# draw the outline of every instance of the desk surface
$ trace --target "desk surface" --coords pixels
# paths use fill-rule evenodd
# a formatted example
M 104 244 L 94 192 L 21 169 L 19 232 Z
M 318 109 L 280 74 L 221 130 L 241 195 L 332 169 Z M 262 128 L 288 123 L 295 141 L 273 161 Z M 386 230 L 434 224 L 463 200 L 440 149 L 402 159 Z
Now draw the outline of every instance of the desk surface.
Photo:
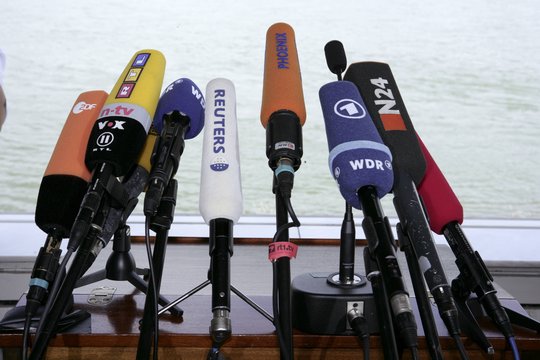
M 91 317 L 78 327 L 57 336 L 50 343 L 47 359 L 84 358 L 101 354 L 100 358 L 131 359 L 135 357 L 139 334 L 138 323 L 142 316 L 145 298 L 142 294 L 122 294 L 114 295 L 112 301 L 105 305 L 91 305 L 88 301 L 88 295 L 79 294 L 74 297 L 76 308 L 86 310 L 91 313 Z M 160 319 L 160 351 L 165 358 L 175 355 L 182 359 L 204 359 L 211 342 L 208 332 L 211 316 L 211 297 L 207 295 L 195 295 L 180 303 L 185 315 L 181 318 L 166 313 Z M 222 349 L 224 354 L 233 358 L 250 359 L 266 357 L 279 358 L 278 345 L 273 326 L 269 321 L 236 296 L 232 296 L 231 315 L 233 334 Z M 362 350 L 355 336 L 336 336 L 307 334 L 295 330 L 294 337 L 294 345 L 297 358 L 308 359 L 346 359 L 360 358 Z M 540 356 L 540 336 L 534 332 L 520 327 L 515 327 L 516 336 L 518 345 L 523 354 Z M 494 347 L 497 359 L 512 359 L 511 355 L 502 336 L 487 319 L 480 319 L 480 323 L 486 335 Z M 0 334 L 0 348 L 5 348 L 5 359 L 9 359 L 17 353 L 22 340 L 20 335 L 12 334 Z M 436 317 L 442 349 L 449 359 L 459 358 L 452 340 L 447 334 L 440 318 Z M 464 343 L 472 359 L 488 359 L 481 349 L 468 338 L 463 336 Z M 370 342 L 374 359 L 381 358 L 381 343 L 378 336 L 372 336 Z M 252 300 L 271 313 L 271 298 L 266 296 L 253 296 Z M 419 319 L 420 353 L 427 357 L 427 350 Z M 519 311 L 521 307 L 516 300 L 503 300 L 504 305 Z M 168 296 L 169 300 L 174 300 L 174 296 Z
M 138 325 L 144 306 L 144 297 L 125 281 L 104 280 L 75 290 L 76 307 L 91 312 L 90 330 L 58 335 L 51 341 L 47 359 L 85 358 L 100 359 L 134 359 L 139 336 Z M 208 287 L 180 304 L 185 313 L 181 320 L 166 314 L 160 321 L 160 351 L 163 359 L 171 358 L 184 359 L 204 359 L 211 343 L 208 333 L 211 317 L 211 288 Z M 279 359 L 279 352 L 272 324 L 240 299 L 233 295 L 231 314 L 233 337 L 224 345 L 223 353 L 235 359 Z M 173 300 L 206 280 L 209 263 L 208 245 L 172 243 L 167 246 L 165 265 L 161 288 L 163 294 L 172 294 L 168 299 Z M 267 246 L 243 244 L 234 247 L 234 255 L 231 259 L 231 283 L 271 314 L 271 266 L 266 258 Z M 303 359 L 359 359 L 362 351 L 355 336 L 330 336 L 312 335 L 295 331 L 294 337 L 295 357 Z M 301 245 L 298 257 L 291 262 L 291 278 L 311 271 L 336 272 L 339 259 L 339 246 L 326 246 Z M 540 359 L 540 337 L 534 332 L 516 327 L 517 340 L 521 351 L 538 353 L 530 359 Z M 486 318 L 480 322 L 496 351 L 497 359 L 512 358 L 503 338 Z M 87 301 L 89 292 L 101 286 L 112 286 L 117 288 L 113 301 L 105 306 L 90 305 Z M 0 348 L 4 348 L 4 360 L 15 357 L 22 342 L 21 335 L 3 333 L 0 337 Z M 452 339 L 448 337 L 438 315 L 434 314 L 440 325 L 441 345 L 445 354 L 445 359 L 459 359 Z M 458 275 L 448 246 L 439 245 L 438 250 L 449 280 Z M 147 261 L 143 244 L 133 244 L 131 251 L 139 267 L 146 267 Z M 112 246 L 108 246 L 101 252 L 89 273 L 105 268 Z M 471 358 L 488 359 L 482 350 L 469 339 L 463 338 Z M 520 305 L 504 289 L 498 289 L 498 295 L 506 305 L 522 310 Z M 412 289 L 402 252 L 397 253 L 408 288 Z M 371 346 L 380 355 L 372 355 L 373 359 L 382 358 L 379 338 L 375 335 L 371 340 Z M 357 272 L 363 273 L 361 246 L 356 246 Z M 420 349 L 427 359 L 425 341 L 422 337 L 421 321 L 417 318 L 420 340 Z

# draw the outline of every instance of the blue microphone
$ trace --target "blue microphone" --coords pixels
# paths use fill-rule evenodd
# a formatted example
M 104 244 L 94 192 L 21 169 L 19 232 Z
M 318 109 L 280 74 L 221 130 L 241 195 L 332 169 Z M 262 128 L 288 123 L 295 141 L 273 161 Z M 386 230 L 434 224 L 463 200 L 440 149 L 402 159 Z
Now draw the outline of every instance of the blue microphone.
M 417 336 L 417 327 L 394 249 L 395 244 L 389 222 L 382 209 L 379 199 L 391 191 L 394 182 L 391 152 L 383 142 L 369 114 L 357 88 L 351 81 L 336 81 L 324 85 L 319 92 L 329 147 L 329 161 L 330 171 L 338 183 L 341 194 L 350 205 L 363 211 L 364 217 L 362 224 L 368 243 L 370 253 L 377 263 L 388 295 L 388 304 L 392 310 L 393 316 L 402 344 L 409 349 L 418 347 Z
M 176 173 L 185 144 L 184 139 L 191 139 L 200 133 L 204 125 L 204 115 L 205 101 L 199 88 L 190 79 L 182 78 L 175 81 L 168 86 L 159 100 L 153 123 L 156 131 L 160 133 L 160 137 L 152 155 L 152 166 L 145 198 L 143 210 L 146 216 L 155 216 L 166 186 Z
M 185 114 L 190 120 L 190 124 L 184 136 L 186 140 L 196 137 L 202 131 L 204 124 L 204 117 L 205 101 L 203 93 L 193 81 L 187 78 L 180 78 L 169 85 L 165 90 L 159 100 L 155 113 L 153 125 L 159 134 L 163 128 L 164 116 L 168 113 L 177 110 Z
M 393 183 L 392 156 L 390 151 L 383 142 L 369 114 L 357 88 L 352 82 L 344 81 L 335 81 L 322 86 L 319 93 L 325 124 L 329 150 L 329 165 L 331 174 L 338 183 L 341 194 L 349 204 L 358 209 L 362 209 L 357 192 L 361 187 L 369 185 L 376 187 L 377 196 L 381 198 L 392 190 Z

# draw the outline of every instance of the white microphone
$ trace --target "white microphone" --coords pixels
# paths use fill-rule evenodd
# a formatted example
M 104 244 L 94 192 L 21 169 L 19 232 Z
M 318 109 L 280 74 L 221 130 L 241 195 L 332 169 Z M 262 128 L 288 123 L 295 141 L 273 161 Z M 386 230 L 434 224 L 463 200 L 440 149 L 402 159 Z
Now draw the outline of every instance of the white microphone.
M 206 104 L 202 158 L 199 209 L 206 223 L 214 219 L 223 218 L 231 220 L 235 225 L 243 212 L 243 199 L 241 183 L 238 137 L 237 130 L 236 103 L 235 87 L 229 79 L 218 78 L 209 82 L 206 89 Z

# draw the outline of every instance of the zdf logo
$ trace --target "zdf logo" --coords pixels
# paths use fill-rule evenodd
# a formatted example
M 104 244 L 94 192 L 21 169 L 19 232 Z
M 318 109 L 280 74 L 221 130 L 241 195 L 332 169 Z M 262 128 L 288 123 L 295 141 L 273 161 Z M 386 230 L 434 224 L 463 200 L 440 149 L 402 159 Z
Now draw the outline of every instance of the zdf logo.
M 89 104 L 83 101 L 79 102 L 80 103 L 75 104 L 72 110 L 72 111 L 74 114 L 78 114 L 86 110 L 91 110 L 96 108 L 96 104 Z

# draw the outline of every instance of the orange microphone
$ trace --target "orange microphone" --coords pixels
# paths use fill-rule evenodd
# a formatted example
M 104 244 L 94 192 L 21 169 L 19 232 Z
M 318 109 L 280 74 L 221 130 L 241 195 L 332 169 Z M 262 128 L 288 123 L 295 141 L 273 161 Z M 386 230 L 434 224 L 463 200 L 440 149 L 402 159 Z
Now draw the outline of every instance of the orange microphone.
M 87 144 L 90 132 L 108 95 L 105 91 L 95 90 L 80 94 L 73 106 L 64 125 L 44 174 L 40 187 L 35 212 L 35 224 L 47 234 L 46 242 L 40 249 L 32 271 L 26 298 L 25 315 L 31 319 L 50 293 L 50 286 L 55 280 L 61 254 L 60 246 L 63 238 L 68 237 L 83 198 L 91 178 L 91 174 L 84 162 Z M 24 332 L 29 332 L 29 326 L 25 326 Z
M 263 93 L 261 112 L 261 123 L 266 129 L 266 154 L 269 160 L 269 165 L 279 179 L 281 173 L 293 173 L 299 168 L 303 151 L 301 126 L 305 123 L 306 115 L 300 70 L 294 32 L 291 26 L 285 23 L 276 23 L 269 28 L 266 35 L 266 42 Z
M 293 29 L 286 23 L 276 23 L 267 30 L 266 42 L 261 121 L 266 130 L 266 152 L 268 163 L 274 174 L 273 191 L 276 195 L 276 232 L 268 254 L 276 254 L 275 247 L 277 243 L 294 250 L 295 245 L 289 242 L 288 229 L 293 226 L 301 226 L 294 212 L 290 201 L 293 185 L 295 172 L 300 166 L 303 153 L 302 136 L 302 126 L 305 121 L 306 115 L 300 70 Z M 280 334 L 279 339 L 282 358 L 294 359 L 292 328 L 290 283 L 290 258 L 292 254 L 272 256 L 273 268 L 273 285 L 275 290 L 273 294 L 274 314 L 276 329 Z M 292 222 L 288 222 L 290 216 Z
M 48 234 L 63 238 L 68 237 L 91 178 L 91 174 L 84 161 L 88 140 L 91 130 L 108 95 L 105 91 L 96 90 L 83 93 L 78 97 L 71 110 L 52 154 L 41 183 L 38 196 L 35 214 L 35 221 L 39 228 Z

